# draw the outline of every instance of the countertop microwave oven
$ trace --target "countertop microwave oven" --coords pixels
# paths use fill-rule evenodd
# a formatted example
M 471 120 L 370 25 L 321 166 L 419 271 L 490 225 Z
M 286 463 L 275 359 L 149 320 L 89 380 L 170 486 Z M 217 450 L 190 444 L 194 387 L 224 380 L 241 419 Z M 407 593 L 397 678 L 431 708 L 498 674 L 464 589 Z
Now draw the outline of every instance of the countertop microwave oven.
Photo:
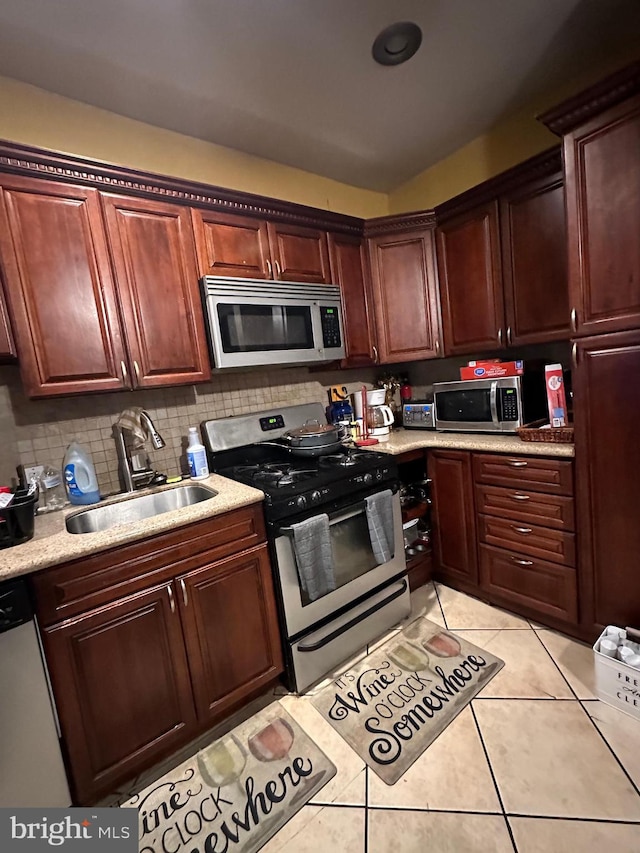
M 316 363 L 337 360 L 345 356 L 341 298 L 339 286 L 328 285 L 207 276 L 201 279 L 201 284 L 208 338 L 214 367 L 218 369 Z
M 437 383 L 433 385 L 434 394 L 435 426 L 437 430 L 501 433 L 514 433 L 524 424 L 545 416 L 546 411 L 544 379 L 535 372 L 530 377 L 522 376 L 467 380 Z

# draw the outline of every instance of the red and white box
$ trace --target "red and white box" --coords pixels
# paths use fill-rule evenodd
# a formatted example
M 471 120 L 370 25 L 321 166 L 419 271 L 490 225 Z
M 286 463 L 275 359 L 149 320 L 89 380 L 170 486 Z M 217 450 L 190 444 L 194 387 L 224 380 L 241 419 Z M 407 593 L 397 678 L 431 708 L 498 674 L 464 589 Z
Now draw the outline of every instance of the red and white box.
M 462 380 L 475 379 L 481 379 L 514 376 L 518 376 L 524 373 L 524 361 L 515 361 L 503 362 L 496 360 L 479 360 L 477 361 L 469 361 L 467 366 L 460 368 L 460 376 Z
M 545 365 L 545 383 L 547 398 L 550 427 L 562 427 L 567 426 L 567 409 L 562 366 L 561 364 Z

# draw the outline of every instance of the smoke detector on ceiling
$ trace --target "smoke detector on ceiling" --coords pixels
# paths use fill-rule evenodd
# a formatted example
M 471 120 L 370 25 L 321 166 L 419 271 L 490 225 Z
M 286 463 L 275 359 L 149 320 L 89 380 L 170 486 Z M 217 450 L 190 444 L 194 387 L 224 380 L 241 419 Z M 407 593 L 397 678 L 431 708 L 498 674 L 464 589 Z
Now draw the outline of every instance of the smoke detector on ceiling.
M 397 65 L 407 61 L 416 53 L 420 46 L 422 39 L 422 33 L 420 27 L 412 22 L 397 22 L 385 28 L 376 38 L 372 47 L 372 55 L 377 62 L 383 65 Z

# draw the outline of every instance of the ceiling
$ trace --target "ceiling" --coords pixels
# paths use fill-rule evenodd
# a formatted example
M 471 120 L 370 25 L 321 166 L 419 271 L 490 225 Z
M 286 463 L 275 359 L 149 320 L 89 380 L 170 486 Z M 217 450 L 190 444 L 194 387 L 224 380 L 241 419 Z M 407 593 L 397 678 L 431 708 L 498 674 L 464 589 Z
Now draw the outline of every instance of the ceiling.
M 106 0 L 2 0 L 0 7 L 0 74 L 139 120 L 365 188 L 387 192 L 481 134 L 504 115 L 586 67 L 591 52 L 640 27 L 639 0 Z M 416 21 L 423 31 L 420 51 L 404 65 L 384 67 L 373 62 L 370 46 L 380 30 L 398 20 Z

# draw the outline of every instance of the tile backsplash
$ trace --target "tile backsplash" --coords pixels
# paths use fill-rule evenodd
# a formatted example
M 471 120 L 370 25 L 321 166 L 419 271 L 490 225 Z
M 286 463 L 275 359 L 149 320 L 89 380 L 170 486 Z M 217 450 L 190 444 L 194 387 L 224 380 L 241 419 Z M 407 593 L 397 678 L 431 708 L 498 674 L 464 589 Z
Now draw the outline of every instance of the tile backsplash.
M 375 375 L 371 370 L 312 373 L 307 368 L 296 368 L 221 374 L 201 385 L 40 400 L 31 400 L 24 395 L 17 366 L 0 367 L 0 485 L 9 484 L 16 475 L 16 465 L 21 463 L 26 466 L 48 463 L 60 469 L 67 446 L 74 438 L 91 450 L 102 494 L 119 491 L 117 460 L 112 428 L 122 410 L 136 406 L 145 408 L 167 445 L 161 450 L 148 449 L 152 467 L 170 476 L 186 471 L 186 445 L 189 426 L 199 426 L 202 421 L 294 404 L 313 402 L 327 403 L 326 390 L 329 384 L 347 384 L 349 391 L 359 388 L 362 382 L 372 383 Z

